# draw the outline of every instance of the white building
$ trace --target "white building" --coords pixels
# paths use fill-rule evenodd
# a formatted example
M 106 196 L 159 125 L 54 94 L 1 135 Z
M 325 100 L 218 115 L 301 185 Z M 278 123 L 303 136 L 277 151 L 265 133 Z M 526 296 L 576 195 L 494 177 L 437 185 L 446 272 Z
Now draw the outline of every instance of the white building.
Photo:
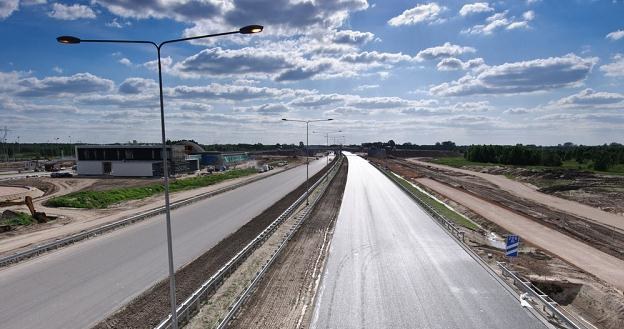
M 77 171 L 78 175 L 106 175 L 124 177 L 145 177 L 162 176 L 162 146 L 158 145 L 81 145 L 76 147 L 77 161 Z M 188 162 L 185 161 L 184 147 L 179 145 L 167 145 L 167 156 L 170 170 L 170 174 L 188 171 Z

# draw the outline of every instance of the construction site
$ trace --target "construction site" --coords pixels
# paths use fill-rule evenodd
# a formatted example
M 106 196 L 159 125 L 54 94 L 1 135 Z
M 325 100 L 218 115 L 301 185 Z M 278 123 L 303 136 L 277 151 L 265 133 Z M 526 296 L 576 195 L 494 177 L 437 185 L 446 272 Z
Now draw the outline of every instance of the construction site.
M 523 255 L 511 264 L 561 305 L 584 319 L 603 328 L 615 329 L 624 326 L 624 298 L 621 272 L 624 267 L 624 222 L 622 218 L 622 189 L 624 182 L 620 176 L 600 175 L 586 172 L 580 173 L 574 170 L 530 170 L 519 168 L 491 167 L 476 167 L 456 168 L 433 163 L 431 158 L 405 158 L 391 157 L 387 159 L 370 158 L 373 162 L 390 170 L 445 203 L 477 225 L 462 228 L 469 245 L 495 269 L 497 261 L 506 261 L 503 238 L 511 232 L 524 236 L 525 244 L 519 253 Z

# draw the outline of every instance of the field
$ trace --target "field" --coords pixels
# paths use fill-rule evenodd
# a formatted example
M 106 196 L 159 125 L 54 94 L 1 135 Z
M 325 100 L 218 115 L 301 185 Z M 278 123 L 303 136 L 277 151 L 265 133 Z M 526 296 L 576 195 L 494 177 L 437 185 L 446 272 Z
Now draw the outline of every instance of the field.
M 121 202 L 142 199 L 164 192 L 163 184 L 155 183 L 146 186 L 118 188 L 100 191 L 84 191 L 76 192 L 61 196 L 52 198 L 46 202 L 46 206 L 53 207 L 66 207 L 77 208 L 102 209 Z M 208 186 L 227 180 L 247 176 L 257 172 L 254 168 L 245 169 L 231 170 L 224 173 L 176 180 L 170 183 L 170 191 L 173 192 L 186 190 Z
M 582 170 L 605 174 L 624 175 L 624 165 L 621 164 L 613 166 L 607 171 L 597 171 L 593 169 L 593 165 L 591 161 L 580 164 L 573 160 L 563 161 L 562 166 L 557 167 L 539 166 L 516 166 L 493 163 L 486 163 L 469 161 L 462 157 L 448 157 L 444 158 L 435 158 L 428 161 L 438 164 L 455 167 L 472 166 L 480 166 L 484 167 L 495 166 L 512 167 L 536 169 L 565 169 Z

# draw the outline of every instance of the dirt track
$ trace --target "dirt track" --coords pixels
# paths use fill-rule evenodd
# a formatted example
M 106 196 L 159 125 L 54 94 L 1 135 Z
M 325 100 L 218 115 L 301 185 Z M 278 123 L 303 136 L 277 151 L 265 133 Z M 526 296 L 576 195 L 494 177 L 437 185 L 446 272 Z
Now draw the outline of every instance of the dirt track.
M 588 245 L 538 223 L 530 219 L 461 191 L 427 178 L 416 179 L 416 181 L 451 199 L 455 200 L 487 219 L 511 232 L 518 234 L 524 239 L 533 244 L 560 257 L 566 261 L 624 290 L 624 261 L 609 255 Z
M 624 231 L 624 216 L 606 212 L 599 209 L 568 200 L 542 193 L 522 183 L 510 179 L 501 175 L 495 175 L 430 163 L 421 161 L 414 159 L 408 159 L 408 161 L 424 166 L 428 166 L 441 169 L 479 177 L 484 179 L 496 185 L 500 188 L 515 195 L 559 210 L 574 215 L 587 218 L 591 220 L 618 228 Z
M 268 271 L 249 302 L 239 313 L 236 320 L 230 324 L 230 328 L 307 328 L 311 317 L 313 302 L 319 278 L 322 274 L 322 269 L 336 218 L 339 212 L 347 176 L 347 163 L 346 160 L 327 192 L 316 206 L 309 219 L 305 221 L 276 262 Z
M 408 178 L 419 178 L 426 177 L 457 189 L 494 204 L 530 219 L 551 229 L 558 231 L 587 244 L 619 259 L 624 260 L 624 232 L 614 228 L 583 217 L 573 215 L 534 201 L 519 197 L 482 178 L 472 175 L 468 175 L 450 170 L 443 170 L 429 166 L 425 166 L 401 159 L 394 159 L 388 162 L 392 170 Z
M 260 214 L 198 258 L 192 262 L 176 272 L 176 293 L 178 305 L 196 289 L 273 221 L 305 191 L 305 184 L 303 184 L 271 207 Z M 122 328 L 154 328 L 169 312 L 168 296 L 169 283 L 166 278 L 133 300 L 123 308 L 94 327 L 99 329 Z M 326 167 L 310 179 L 314 182 L 327 171 L 328 167 Z

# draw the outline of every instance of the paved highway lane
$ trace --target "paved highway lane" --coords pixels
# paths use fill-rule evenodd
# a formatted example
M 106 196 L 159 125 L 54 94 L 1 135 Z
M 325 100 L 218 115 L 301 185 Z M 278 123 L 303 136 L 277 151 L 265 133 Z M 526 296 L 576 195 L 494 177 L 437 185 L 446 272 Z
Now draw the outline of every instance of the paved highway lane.
M 546 328 L 531 313 L 522 308 L 517 300 L 512 296 L 453 240 L 399 188 L 362 158 L 348 155 L 349 169 L 347 183 L 321 286 L 318 293 L 311 328 L 479 328 L 505 328 L 509 329 Z
M 4 329 L 45 328 L 88 328 L 102 319 L 155 283 L 167 276 L 167 254 L 165 240 L 164 216 L 160 216 L 99 237 L 76 244 L 44 256 L 0 271 L 0 327 Z M 176 210 L 172 212 L 174 243 L 174 260 L 177 268 L 196 258 L 305 181 L 305 165 L 293 169 Z M 310 163 L 310 175 L 318 172 L 326 163 L 324 158 Z

